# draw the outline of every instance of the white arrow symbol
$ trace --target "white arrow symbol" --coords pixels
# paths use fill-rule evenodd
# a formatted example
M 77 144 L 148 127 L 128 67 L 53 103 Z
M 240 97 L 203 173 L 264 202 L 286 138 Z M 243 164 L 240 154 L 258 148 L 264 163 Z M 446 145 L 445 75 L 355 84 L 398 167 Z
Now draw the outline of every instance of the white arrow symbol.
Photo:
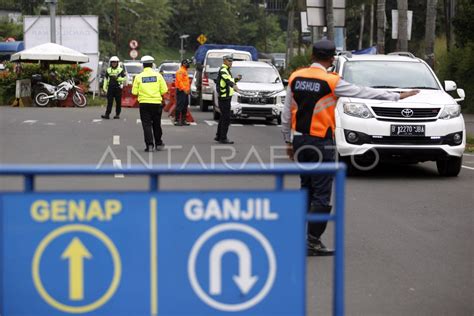
M 211 295 L 219 295 L 222 291 L 222 258 L 225 253 L 230 252 L 237 254 L 239 261 L 239 275 L 234 275 L 233 279 L 243 294 L 247 294 L 258 280 L 258 276 L 251 276 L 251 270 L 252 260 L 250 251 L 246 244 L 238 240 L 232 239 L 222 240 L 213 247 L 210 253 L 210 260 L 209 282 L 210 286 L 209 290 Z

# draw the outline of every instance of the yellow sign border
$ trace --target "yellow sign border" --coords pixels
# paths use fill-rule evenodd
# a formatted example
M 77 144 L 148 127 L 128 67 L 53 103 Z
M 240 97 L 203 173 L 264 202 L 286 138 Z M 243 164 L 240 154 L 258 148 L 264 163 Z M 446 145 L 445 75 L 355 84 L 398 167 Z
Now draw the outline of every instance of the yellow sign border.
M 32 273 L 34 284 L 41 297 L 49 304 L 59 310 L 71 313 L 84 313 L 92 311 L 102 306 L 112 297 L 120 283 L 122 266 L 119 253 L 113 242 L 101 231 L 93 227 L 85 225 L 76 224 L 74 225 L 67 225 L 54 230 L 50 233 L 41 241 L 34 254 L 32 266 Z M 52 241 L 59 236 L 70 232 L 82 232 L 90 234 L 100 240 L 107 248 L 111 254 L 114 266 L 114 273 L 112 281 L 108 289 L 102 297 L 90 304 L 82 306 L 70 306 L 59 302 L 52 297 L 45 289 L 41 280 L 39 268 L 43 252 Z

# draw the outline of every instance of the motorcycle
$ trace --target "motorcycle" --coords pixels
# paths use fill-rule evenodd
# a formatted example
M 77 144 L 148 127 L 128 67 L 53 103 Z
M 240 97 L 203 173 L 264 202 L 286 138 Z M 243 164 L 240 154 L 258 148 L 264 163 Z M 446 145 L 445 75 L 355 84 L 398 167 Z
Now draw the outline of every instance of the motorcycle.
M 34 98 L 36 105 L 40 107 L 44 107 L 48 105 L 51 100 L 60 101 L 65 100 L 68 96 L 71 90 L 73 92 L 72 99 L 75 106 L 80 107 L 85 107 L 87 103 L 86 97 L 83 91 L 80 87 L 75 84 L 74 80 L 70 79 L 61 82 L 58 86 L 54 86 L 43 82 L 36 82 L 38 92 L 36 93 Z

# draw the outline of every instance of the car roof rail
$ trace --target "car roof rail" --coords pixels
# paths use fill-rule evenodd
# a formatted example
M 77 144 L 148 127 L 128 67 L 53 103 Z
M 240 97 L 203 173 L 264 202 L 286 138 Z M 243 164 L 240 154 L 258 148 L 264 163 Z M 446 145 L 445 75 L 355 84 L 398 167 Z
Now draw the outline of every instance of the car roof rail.
M 337 56 L 344 56 L 350 58 L 352 58 L 352 52 L 350 51 L 338 51 L 337 54 Z
M 416 58 L 415 55 L 409 52 L 405 52 L 399 51 L 397 52 L 393 52 L 386 54 L 389 55 L 395 55 L 407 57 L 415 59 Z

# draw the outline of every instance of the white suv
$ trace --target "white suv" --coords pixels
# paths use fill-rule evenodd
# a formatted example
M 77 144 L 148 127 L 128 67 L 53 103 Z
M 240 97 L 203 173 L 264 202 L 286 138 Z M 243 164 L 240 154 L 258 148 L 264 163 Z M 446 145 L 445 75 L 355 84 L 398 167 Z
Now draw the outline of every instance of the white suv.
M 278 124 L 281 124 L 281 115 L 285 101 L 286 93 L 283 82 L 277 69 L 271 64 L 259 61 L 234 61 L 232 65 L 231 72 L 234 77 L 242 76 L 241 80 L 236 83 L 241 93 L 235 92 L 231 100 L 231 119 L 252 118 L 264 118 L 269 122 L 276 120 Z M 219 119 L 220 115 L 217 98 L 215 96 L 213 112 L 215 120 Z M 213 94 L 217 97 L 217 91 Z
M 380 161 L 393 161 L 407 163 L 414 163 L 428 161 L 436 161 L 439 174 L 443 176 L 457 176 L 461 169 L 463 153 L 465 149 L 466 135 L 465 126 L 458 102 L 464 100 L 464 90 L 457 89 L 460 99 L 454 99 L 446 92 L 456 90 L 456 85 L 453 81 L 446 81 L 443 87 L 430 67 L 423 61 L 408 53 L 396 53 L 387 55 L 338 56 L 334 70 L 347 81 L 357 85 L 394 91 L 404 91 L 414 89 L 420 90 L 420 94 L 397 102 L 341 97 L 338 101 L 336 111 L 336 140 L 338 152 L 342 159 L 348 163 L 350 171 L 370 169 Z

